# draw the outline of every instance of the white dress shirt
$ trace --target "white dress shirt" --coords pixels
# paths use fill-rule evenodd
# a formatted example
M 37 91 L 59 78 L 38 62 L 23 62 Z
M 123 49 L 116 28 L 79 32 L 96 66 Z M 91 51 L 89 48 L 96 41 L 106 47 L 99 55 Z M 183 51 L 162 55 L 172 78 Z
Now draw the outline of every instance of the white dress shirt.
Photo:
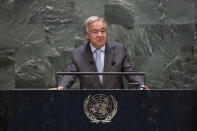
M 101 53 L 100 55 L 101 59 L 101 61 L 103 64 L 104 66 L 104 62 L 105 50 L 105 45 L 103 46 L 98 50 L 101 50 L 100 54 Z M 92 50 L 94 60 L 96 60 L 96 53 L 94 53 L 96 49 L 97 50 L 90 42 L 91 52 Z

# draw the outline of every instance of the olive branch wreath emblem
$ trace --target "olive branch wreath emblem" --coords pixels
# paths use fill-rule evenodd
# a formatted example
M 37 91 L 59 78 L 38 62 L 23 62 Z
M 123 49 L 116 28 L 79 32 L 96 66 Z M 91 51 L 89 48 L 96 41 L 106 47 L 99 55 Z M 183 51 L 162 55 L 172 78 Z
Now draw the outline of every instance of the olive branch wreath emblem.
M 103 124 L 111 122 L 111 121 L 117 112 L 118 108 L 118 104 L 115 98 L 115 96 L 114 98 L 111 94 L 110 96 L 112 100 L 114 107 L 111 113 L 107 115 L 107 117 L 103 120 L 99 120 L 93 115 L 88 111 L 88 106 L 87 106 L 91 97 L 91 95 L 89 95 L 84 101 L 84 113 L 86 114 L 87 118 L 89 118 L 90 119 L 92 123 L 94 123 L 98 124 L 100 122 L 104 123 Z

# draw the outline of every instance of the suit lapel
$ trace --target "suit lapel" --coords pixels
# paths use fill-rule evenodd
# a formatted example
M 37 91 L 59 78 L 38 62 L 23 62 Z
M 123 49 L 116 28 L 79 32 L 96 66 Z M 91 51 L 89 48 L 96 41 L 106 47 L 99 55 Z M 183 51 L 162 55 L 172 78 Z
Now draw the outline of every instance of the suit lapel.
M 89 72 L 98 72 L 97 69 L 93 56 L 93 54 L 91 50 L 90 45 L 89 44 L 91 43 L 87 43 L 84 54 L 84 59 L 88 65 L 89 69 Z M 98 75 L 94 75 L 90 77 L 94 78 L 94 79 L 97 84 L 98 82 L 100 87 L 103 85 L 101 83 Z
M 105 46 L 105 52 L 104 67 L 104 71 L 102 72 L 110 72 L 111 70 L 112 63 L 114 55 L 113 56 L 113 51 L 110 46 L 110 43 L 107 43 Z M 106 77 L 107 78 L 104 74 L 103 79 L 103 86 L 105 86 L 105 84 L 107 81 Z

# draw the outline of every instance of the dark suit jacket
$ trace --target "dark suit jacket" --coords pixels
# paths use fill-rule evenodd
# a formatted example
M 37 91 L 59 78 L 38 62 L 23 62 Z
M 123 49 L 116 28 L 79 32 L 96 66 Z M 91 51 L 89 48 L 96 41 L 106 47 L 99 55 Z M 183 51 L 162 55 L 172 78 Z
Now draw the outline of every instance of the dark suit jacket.
M 65 75 L 61 80 L 59 83 L 59 86 L 63 86 L 65 88 L 70 88 L 75 82 L 77 77 L 79 77 L 80 83 L 80 88 L 83 89 L 123 89 L 123 80 L 121 75 L 110 75 L 112 76 L 107 75 L 103 75 L 103 83 L 101 84 L 100 80 L 98 75 L 82 75 L 78 76 L 74 75 Z M 104 68 L 104 72 L 130 72 L 135 71 L 134 66 L 132 62 L 129 58 L 126 50 L 123 44 L 117 43 L 111 43 L 107 42 L 105 46 Z M 97 72 L 96 64 L 95 63 L 93 58 L 93 54 L 90 47 L 89 43 L 85 44 L 87 45 L 83 45 L 75 49 L 72 54 L 71 63 L 67 66 L 67 71 L 72 72 Z M 125 76 L 129 82 L 135 82 L 139 83 L 138 87 L 144 84 L 142 80 L 139 76 L 127 75 Z

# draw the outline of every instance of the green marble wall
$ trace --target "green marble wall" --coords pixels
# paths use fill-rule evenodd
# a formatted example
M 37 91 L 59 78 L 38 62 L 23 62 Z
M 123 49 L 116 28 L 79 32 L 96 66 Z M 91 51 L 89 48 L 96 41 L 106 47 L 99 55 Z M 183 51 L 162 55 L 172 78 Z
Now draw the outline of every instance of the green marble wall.
M 64 71 L 68 62 L 72 50 L 76 47 L 86 42 L 86 40 L 82 32 L 82 26 L 85 19 L 92 15 L 97 15 L 105 18 L 108 24 L 108 40 L 124 43 L 127 48 L 130 57 L 134 60 L 137 71 L 143 71 L 147 72 L 147 82 L 150 89 L 197 89 L 197 8 L 195 0 L 118 0 L 31 0 L 0 0 L 0 86 L 0 90 L 15 89 L 47 89 L 56 85 L 55 72 L 60 71 Z M 76 84 L 75 88 L 79 88 Z

